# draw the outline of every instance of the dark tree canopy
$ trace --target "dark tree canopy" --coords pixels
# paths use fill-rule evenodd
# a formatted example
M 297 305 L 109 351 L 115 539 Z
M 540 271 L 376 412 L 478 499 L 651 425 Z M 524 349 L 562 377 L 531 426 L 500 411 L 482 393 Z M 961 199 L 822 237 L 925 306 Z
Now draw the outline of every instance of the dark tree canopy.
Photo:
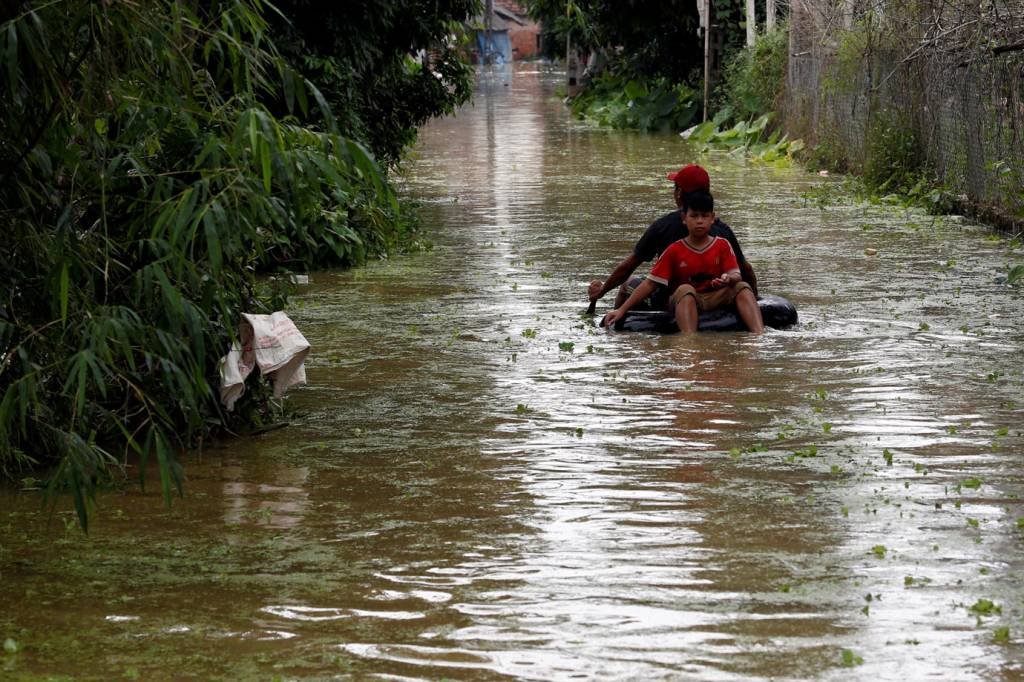
M 432 117 L 448 112 L 471 95 L 471 68 L 459 58 L 461 24 L 481 7 L 478 0 L 355 0 L 343 3 L 316 0 L 283 0 L 276 3 L 282 14 L 274 23 L 275 39 L 283 54 L 309 79 L 317 84 L 338 115 L 342 133 L 363 140 L 383 162 L 390 164 L 398 160 L 403 149 L 414 141 L 417 127 Z
M 621 48 L 620 65 L 632 75 L 650 77 L 664 76 L 673 82 L 685 81 L 702 66 L 703 48 L 698 35 L 699 17 L 694 0 L 529 0 L 528 5 L 532 16 L 542 21 L 556 50 L 565 45 L 566 30 L 570 32 L 573 43 L 585 49 L 597 47 Z
M 148 0 L 144 2 L 0 1 L 0 263 L 0 479 L 41 474 L 51 493 L 70 491 L 83 527 L 97 487 L 114 481 L 130 456 L 157 461 L 165 497 L 181 482 L 176 452 L 199 442 L 213 429 L 274 419 L 265 385 L 247 393 L 230 416 L 218 403 L 217 362 L 231 341 L 241 313 L 280 310 L 287 303 L 287 278 L 261 279 L 256 272 L 356 264 L 415 241 L 415 221 L 396 196 L 378 159 L 395 162 L 427 118 L 449 110 L 469 96 L 470 70 L 457 59 L 459 25 L 475 2 L 359 1 L 332 3 L 292 0 L 273 6 L 261 0 Z

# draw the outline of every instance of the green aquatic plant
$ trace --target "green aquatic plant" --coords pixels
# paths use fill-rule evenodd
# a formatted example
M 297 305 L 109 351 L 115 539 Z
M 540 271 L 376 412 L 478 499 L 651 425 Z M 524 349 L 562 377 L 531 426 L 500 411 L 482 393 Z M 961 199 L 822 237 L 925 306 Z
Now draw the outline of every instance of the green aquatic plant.
M 812 444 L 805 448 L 794 451 L 792 453 L 793 456 L 803 458 L 807 458 L 816 457 L 818 454 L 818 450 L 817 446 Z
M 767 132 L 768 125 L 773 116 L 769 112 L 750 122 L 742 121 L 725 130 L 719 127 L 726 116 L 720 116 L 692 127 L 680 134 L 683 138 L 700 144 L 703 151 L 713 146 L 725 147 L 745 154 L 753 161 L 782 168 L 792 166 L 794 159 L 794 155 L 804 148 L 803 140 L 790 140 L 784 135 L 780 137 L 778 131 Z
M 572 110 L 577 116 L 595 121 L 599 125 L 622 129 L 657 130 L 679 130 L 689 126 L 698 112 L 699 100 L 697 91 L 683 83 L 673 84 L 663 77 L 648 79 L 635 77 L 629 78 L 613 71 L 607 71 L 596 78 L 592 85 L 573 100 L 570 105 Z
M 979 616 L 991 616 L 1001 614 L 1002 610 L 1001 606 L 988 599 L 983 598 L 977 600 L 968 610 L 972 613 Z
M 843 667 L 855 667 L 863 664 L 863 658 L 850 649 L 843 649 L 841 653 L 841 663 Z

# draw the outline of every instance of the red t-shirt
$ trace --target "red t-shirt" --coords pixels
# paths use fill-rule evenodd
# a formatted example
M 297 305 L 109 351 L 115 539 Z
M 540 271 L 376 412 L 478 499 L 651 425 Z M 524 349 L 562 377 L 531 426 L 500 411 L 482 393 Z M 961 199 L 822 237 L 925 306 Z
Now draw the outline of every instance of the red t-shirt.
M 676 241 L 666 249 L 649 273 L 648 279 L 668 287 L 672 291 L 682 284 L 691 284 L 699 292 L 710 290 L 710 281 L 729 271 L 738 269 L 737 261 L 732 248 L 727 240 L 720 237 L 714 237 L 710 244 L 699 250 L 692 248 L 683 240 Z

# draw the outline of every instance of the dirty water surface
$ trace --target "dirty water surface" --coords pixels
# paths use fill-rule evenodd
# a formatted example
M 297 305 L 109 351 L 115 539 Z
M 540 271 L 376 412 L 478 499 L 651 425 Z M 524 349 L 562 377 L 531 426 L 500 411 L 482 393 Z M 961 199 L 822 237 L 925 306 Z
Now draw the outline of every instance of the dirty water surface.
M 800 326 L 758 337 L 740 333 L 662 336 L 605 332 L 584 316 L 586 282 L 609 272 L 650 222 L 672 208 L 665 173 L 699 157 L 679 136 L 600 130 L 570 119 L 555 93 L 559 75 L 529 65 L 482 73 L 474 104 L 427 126 L 401 180 L 405 192 L 419 201 L 431 249 L 350 271 L 313 273 L 290 312 L 313 346 L 309 382 L 286 399 L 296 415 L 284 429 L 189 454 L 185 495 L 166 510 L 155 487 L 103 494 L 91 534 L 83 539 L 70 513 L 40 514 L 37 492 L 0 492 L 0 670 L 11 679 L 65 678 L 340 679 L 1018 679 L 1024 676 L 1022 377 L 1022 294 L 999 279 L 1023 253 L 977 224 L 851 200 L 836 181 L 794 169 L 765 168 L 716 151 L 698 158 L 710 169 L 720 217 L 733 226 L 766 292 L 786 296 L 800 308 Z

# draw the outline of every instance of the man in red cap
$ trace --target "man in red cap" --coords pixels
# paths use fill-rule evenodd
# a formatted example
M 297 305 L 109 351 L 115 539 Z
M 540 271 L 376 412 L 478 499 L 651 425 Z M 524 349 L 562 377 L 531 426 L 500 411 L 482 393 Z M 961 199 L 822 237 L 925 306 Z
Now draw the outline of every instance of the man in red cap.
M 678 209 L 660 218 L 650 225 L 634 247 L 633 252 L 620 262 L 605 281 L 597 280 L 590 281 L 588 295 L 591 301 L 595 302 L 607 293 L 625 282 L 616 297 L 615 306 L 619 307 L 639 284 L 644 280 L 644 276 L 629 278 L 641 263 L 653 260 L 671 244 L 688 236 L 688 231 L 682 219 L 685 208 L 686 195 L 695 192 L 710 193 L 710 179 L 708 173 L 700 165 L 690 164 L 667 176 L 674 184 L 674 199 Z M 722 237 L 729 241 L 738 261 L 742 278 L 757 293 L 756 277 L 752 268 L 745 258 L 738 242 L 730 227 L 717 218 L 709 230 L 709 235 Z M 662 286 L 648 299 L 647 308 L 663 309 L 668 303 L 668 296 L 672 293 Z M 666 300 L 654 300 L 660 297 Z

